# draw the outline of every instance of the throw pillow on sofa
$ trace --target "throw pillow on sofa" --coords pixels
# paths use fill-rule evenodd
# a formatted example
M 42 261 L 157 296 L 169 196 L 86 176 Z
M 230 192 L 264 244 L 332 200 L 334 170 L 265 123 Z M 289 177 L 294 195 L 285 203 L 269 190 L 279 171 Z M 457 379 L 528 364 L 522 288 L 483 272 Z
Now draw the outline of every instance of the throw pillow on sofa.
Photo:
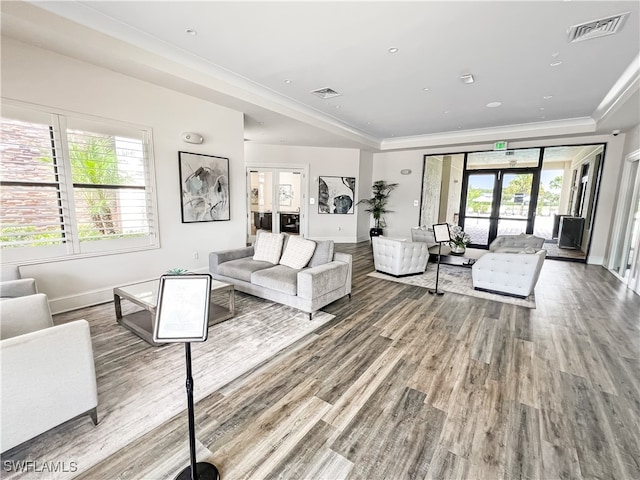
M 261 232 L 259 236 L 259 241 L 256 241 L 253 260 L 264 261 L 274 264 L 278 264 L 281 256 L 283 243 L 284 239 L 282 234 L 269 233 Z
M 279 263 L 286 266 L 296 269 L 300 269 L 304 268 L 312 257 L 316 248 L 316 243 L 313 241 L 305 239 L 299 236 L 289 236 L 288 241 L 281 259 Z
M 308 264 L 309 267 L 314 267 L 325 264 L 333 260 L 334 252 L 334 244 L 333 240 L 326 240 L 324 241 L 317 241 L 315 250 Z

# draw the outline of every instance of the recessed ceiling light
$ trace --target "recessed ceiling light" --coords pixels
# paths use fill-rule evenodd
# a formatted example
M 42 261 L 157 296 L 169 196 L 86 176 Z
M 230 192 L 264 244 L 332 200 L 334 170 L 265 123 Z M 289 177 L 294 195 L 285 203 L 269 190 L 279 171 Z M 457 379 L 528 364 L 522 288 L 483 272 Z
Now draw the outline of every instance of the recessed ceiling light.
M 460 79 L 463 83 L 468 84 L 474 83 L 474 78 L 472 74 L 467 74 L 460 76 Z
M 551 67 L 555 67 L 561 65 L 562 63 L 562 61 L 555 61 L 551 63 L 550 64 Z
M 495 102 L 491 102 L 487 104 L 486 103 L 486 107 L 490 108 L 494 108 L 498 107 L 502 105 L 502 103 L 498 101 L 493 101 Z
M 339 105 L 335 105 L 336 110 L 337 109 L 340 109 L 342 107 Z
M 544 111 L 546 109 L 544 107 L 540 107 L 539 109 L 540 111 Z
M 554 58 L 556 58 L 560 55 L 559 52 L 554 52 L 551 56 Z
M 543 119 L 547 118 L 544 116 L 539 117 L 542 119 Z
M 423 91 L 429 91 L 429 88 L 427 87 L 422 88 Z
M 186 29 L 185 31 L 188 35 L 195 36 L 199 33 L 194 29 Z
M 553 98 L 553 96 L 551 95 L 545 95 L 547 96 L 543 96 L 543 99 L 547 100 Z
M 449 111 L 445 111 L 442 113 L 446 114 L 449 114 Z
M 292 82 L 293 81 L 289 79 L 285 79 L 284 82 L 286 84 L 291 84 Z
M 397 53 L 399 49 L 396 47 L 390 47 L 388 50 L 389 53 Z

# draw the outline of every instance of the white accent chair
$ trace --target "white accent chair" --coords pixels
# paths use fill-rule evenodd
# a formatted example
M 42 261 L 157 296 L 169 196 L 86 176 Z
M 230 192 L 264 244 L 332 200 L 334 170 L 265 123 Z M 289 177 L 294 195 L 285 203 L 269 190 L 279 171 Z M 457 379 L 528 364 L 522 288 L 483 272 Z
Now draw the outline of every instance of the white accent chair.
M 546 250 L 539 250 L 532 253 L 514 253 L 492 252 L 486 253 L 473 264 L 472 271 L 472 278 L 474 289 L 498 293 L 525 298 L 533 292 L 546 256 Z
M 544 244 L 544 238 L 538 237 L 533 235 L 521 233 L 517 235 L 505 235 L 497 236 L 489 246 L 489 251 L 499 253 L 518 253 L 527 248 L 532 248 L 536 250 L 542 249 Z
M 427 243 L 423 242 L 412 242 L 384 237 L 373 237 L 372 242 L 375 269 L 379 272 L 399 276 L 421 274 L 425 272 L 429 255 L 429 247 Z
M 53 325 L 46 294 L 35 294 L 6 300 L 0 303 L 0 350 L 2 361 L 2 373 L 0 383 L 2 394 L 0 425 L 0 451 L 4 452 L 51 429 L 71 419 L 86 414 L 91 416 L 93 423 L 97 425 L 97 389 L 93 354 L 88 322 L 79 320 L 56 326 Z
M 20 272 L 19 267 L 11 265 L 2 265 L 0 272 L 0 299 L 13 298 L 29 295 L 37 293 L 37 289 L 35 279 L 31 278 L 22 278 Z
M 429 248 L 437 245 L 434 235 L 432 227 L 411 227 L 411 238 L 412 242 L 422 242 L 427 243 Z

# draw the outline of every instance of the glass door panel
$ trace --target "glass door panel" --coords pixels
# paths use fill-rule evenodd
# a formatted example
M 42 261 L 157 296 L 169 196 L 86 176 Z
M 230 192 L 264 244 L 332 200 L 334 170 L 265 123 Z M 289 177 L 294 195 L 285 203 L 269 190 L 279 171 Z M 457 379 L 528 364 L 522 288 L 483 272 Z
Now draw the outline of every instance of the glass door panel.
M 530 216 L 530 209 L 532 186 L 534 177 L 534 173 L 504 173 L 502 177 L 502 185 L 498 217 L 497 235 L 513 235 L 527 232 L 527 227 Z
M 249 216 L 250 228 L 250 237 L 255 237 L 257 230 L 273 231 L 273 177 L 272 172 L 250 171 L 249 177 L 250 212 Z
M 299 235 L 300 233 L 300 216 L 302 196 L 302 183 L 301 178 L 302 176 L 300 172 L 280 171 L 278 174 L 278 221 L 279 231 Z
M 465 209 L 463 223 L 463 229 L 471 238 L 471 244 L 477 246 L 488 246 L 489 242 L 491 227 L 491 221 L 493 214 L 497 174 L 495 173 L 467 173 L 466 183 L 466 187 Z

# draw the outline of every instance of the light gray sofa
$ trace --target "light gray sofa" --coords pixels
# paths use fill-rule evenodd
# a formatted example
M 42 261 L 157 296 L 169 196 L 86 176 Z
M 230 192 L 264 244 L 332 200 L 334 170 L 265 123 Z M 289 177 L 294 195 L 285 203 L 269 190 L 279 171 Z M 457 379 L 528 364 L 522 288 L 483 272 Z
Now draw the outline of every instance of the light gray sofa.
M 2 358 L 0 436 L 1 451 L 4 452 L 46 431 L 80 415 L 89 414 L 96 425 L 98 398 L 93 353 L 88 323 L 84 320 L 78 320 L 56 326 L 53 323 L 46 295 L 42 293 L 3 300 L 0 309 L 0 353 Z
M 210 273 L 215 279 L 233 284 L 236 290 L 296 308 L 309 314 L 310 320 L 313 313 L 332 302 L 345 296 L 351 296 L 352 267 L 352 255 L 333 251 L 333 241 L 317 242 L 316 251 L 307 265 L 301 269 L 295 269 L 287 266 L 254 259 L 254 246 L 209 253 Z M 286 241 L 281 250 L 286 250 Z

